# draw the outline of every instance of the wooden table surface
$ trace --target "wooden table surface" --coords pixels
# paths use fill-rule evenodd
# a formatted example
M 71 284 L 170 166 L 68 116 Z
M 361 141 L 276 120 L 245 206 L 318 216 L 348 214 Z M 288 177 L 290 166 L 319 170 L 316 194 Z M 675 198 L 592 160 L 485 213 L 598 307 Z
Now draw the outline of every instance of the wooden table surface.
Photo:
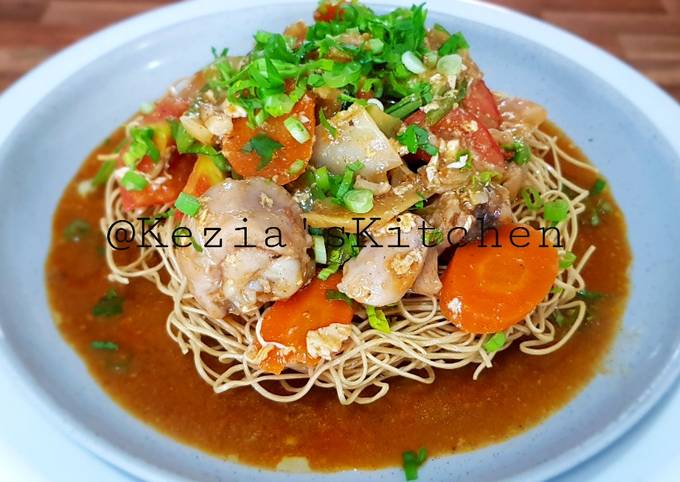
M 494 2 L 523 12 L 564 28 L 602 47 L 635 67 L 680 100 L 680 0 L 494 0 Z M 25 72 L 47 57 L 82 37 L 121 19 L 171 2 L 171 0 L 0 0 L 0 92 Z

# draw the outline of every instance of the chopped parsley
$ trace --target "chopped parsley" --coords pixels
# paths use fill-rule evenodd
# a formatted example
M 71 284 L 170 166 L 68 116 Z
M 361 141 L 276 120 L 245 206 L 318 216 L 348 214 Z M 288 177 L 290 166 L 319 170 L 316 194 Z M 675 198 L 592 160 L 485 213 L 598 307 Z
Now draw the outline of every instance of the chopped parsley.
M 414 124 L 407 126 L 405 131 L 397 136 L 397 140 L 408 149 L 408 152 L 414 154 L 418 151 L 421 150 L 432 156 L 436 155 L 438 152 L 437 148 L 429 142 L 429 132 L 426 130 Z
M 149 156 L 155 164 L 160 160 L 160 152 L 153 141 L 154 135 L 154 130 L 150 127 L 133 127 L 130 131 L 130 136 L 131 142 L 128 150 L 124 153 L 123 158 L 124 163 L 130 167 L 134 167 L 144 156 Z
M 260 159 L 256 170 L 260 170 L 266 167 L 272 160 L 274 153 L 279 149 L 283 147 L 283 145 L 271 138 L 265 134 L 260 133 L 251 138 L 242 149 L 243 152 L 248 153 L 256 152 Z

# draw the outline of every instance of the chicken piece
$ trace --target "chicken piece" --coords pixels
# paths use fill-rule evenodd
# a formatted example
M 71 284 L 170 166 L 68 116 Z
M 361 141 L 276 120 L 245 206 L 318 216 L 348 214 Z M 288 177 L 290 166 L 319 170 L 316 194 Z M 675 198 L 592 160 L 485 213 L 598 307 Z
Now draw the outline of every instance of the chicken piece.
M 300 209 L 285 189 L 263 178 L 251 178 L 246 180 L 227 180 L 211 188 L 200 199 L 202 206 L 198 216 L 184 220 L 184 225 L 191 230 L 193 237 L 204 249 L 200 252 L 190 247 L 178 249 L 177 259 L 181 270 L 189 281 L 189 288 L 199 304 L 213 317 L 222 318 L 229 312 L 239 315 L 251 313 L 264 303 L 290 297 L 311 278 L 315 265 L 307 253 L 312 241 L 304 227 Z M 221 230 L 211 241 L 217 227 Z M 243 239 L 247 232 L 247 244 Z
M 342 282 L 338 284 L 338 290 L 360 303 L 375 306 L 383 306 L 398 302 L 412 286 L 422 271 L 429 250 L 434 250 L 423 245 L 423 225 L 427 226 L 423 219 L 411 213 L 404 213 L 371 234 L 380 247 L 372 247 L 370 243 L 361 250 L 357 257 L 351 259 L 344 265 Z
M 442 288 L 442 284 L 438 272 L 438 254 L 437 249 L 433 247 L 428 250 L 422 270 L 416 279 L 411 289 L 412 292 L 419 294 L 431 296 L 438 295 Z
M 454 191 L 445 192 L 423 210 L 423 215 L 426 221 L 443 232 L 444 236 L 444 242 L 438 246 L 439 253 L 449 246 L 480 238 L 482 223 L 485 230 L 511 221 L 512 214 L 508 190 L 500 185 L 492 184 L 469 196 L 460 194 Z
M 349 109 L 340 112 L 331 118 L 328 122 L 338 130 L 334 138 L 322 125 L 317 126 L 312 159 L 313 164 L 318 167 L 326 166 L 333 174 L 342 174 L 346 166 L 356 161 L 361 161 L 365 166 L 357 173 L 370 182 L 380 183 L 387 180 L 386 173 L 390 170 L 403 164 L 402 160 L 393 145 L 378 127 L 373 119 L 362 106 L 354 104 Z

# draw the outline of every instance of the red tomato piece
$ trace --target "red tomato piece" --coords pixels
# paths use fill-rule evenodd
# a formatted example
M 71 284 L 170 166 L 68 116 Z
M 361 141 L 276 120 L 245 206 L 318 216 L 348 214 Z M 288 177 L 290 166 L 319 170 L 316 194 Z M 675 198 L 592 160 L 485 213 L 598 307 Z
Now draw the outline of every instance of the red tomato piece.
M 501 115 L 497 105 L 496 100 L 493 94 L 488 88 L 483 80 L 479 79 L 472 83 L 462 104 L 466 111 L 474 115 L 487 129 L 494 128 L 499 129 L 501 122 Z
M 162 184 L 154 188 L 148 185 L 144 190 L 138 191 L 128 191 L 122 188 L 120 190 L 123 208 L 126 212 L 134 209 L 166 204 L 175 201 L 186 184 L 195 162 L 196 156 L 192 154 L 187 154 L 183 155 L 175 154 L 169 161 L 168 173 L 171 177 Z M 144 172 L 149 172 L 153 166 L 153 162 L 150 158 L 146 157 L 137 165 L 137 170 Z

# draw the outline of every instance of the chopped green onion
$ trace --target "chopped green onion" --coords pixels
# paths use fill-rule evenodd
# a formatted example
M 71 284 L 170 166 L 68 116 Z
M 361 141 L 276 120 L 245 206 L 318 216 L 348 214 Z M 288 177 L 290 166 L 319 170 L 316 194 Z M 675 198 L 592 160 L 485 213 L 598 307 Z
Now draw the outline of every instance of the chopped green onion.
M 97 303 L 92 310 L 92 315 L 98 317 L 110 317 L 122 314 L 123 310 L 123 298 L 116 293 L 115 289 L 111 288 L 107 292 Z
M 531 158 L 531 151 L 529 147 L 526 143 L 516 140 L 511 143 L 502 146 L 505 151 L 514 152 L 513 158 L 511 160 L 519 165 L 524 165 L 528 163 Z
M 388 321 L 383 311 L 374 307 L 370 305 L 365 305 L 366 312 L 368 317 L 369 324 L 372 328 L 385 333 L 389 333 L 391 332 Z
M 330 263 L 328 266 L 319 271 L 317 277 L 322 280 L 326 280 L 333 274 L 337 272 L 341 264 L 337 263 Z
M 283 145 L 264 134 L 258 134 L 251 138 L 242 149 L 242 151 L 248 153 L 255 152 L 260 157 L 260 161 L 256 170 L 260 170 L 267 166 L 272 160 L 275 151 L 283 147 Z
M 379 39 L 375 38 L 371 38 L 366 44 L 370 51 L 374 53 L 379 53 L 383 50 L 384 46 L 384 42 Z
M 178 245 L 175 240 L 176 237 L 189 237 L 190 242 L 194 250 L 199 253 L 203 252 L 203 246 L 200 245 L 191 234 L 191 231 L 188 227 L 180 226 L 174 230 L 173 237 L 173 242 L 177 247 Z
M 175 202 L 175 207 L 181 212 L 191 217 L 196 216 L 200 210 L 201 206 L 199 199 L 192 195 L 184 192 L 181 192 Z
M 598 178 L 593 185 L 590 191 L 591 195 L 598 195 L 600 194 L 606 189 L 607 185 L 606 181 L 600 178 Z
M 426 67 L 416 54 L 411 51 L 407 51 L 402 54 L 401 60 L 406 69 L 415 74 L 420 74 L 426 72 Z
M 522 189 L 521 192 L 522 197 L 525 204 L 528 209 L 536 211 L 543 207 L 543 201 L 540 192 L 534 187 L 529 186 Z
M 149 184 L 148 180 L 140 173 L 135 171 L 129 170 L 124 174 L 120 180 L 121 186 L 128 191 L 140 191 L 145 189 Z
M 327 256 L 324 237 L 320 235 L 312 235 L 313 244 L 313 248 L 315 259 L 316 264 L 327 264 Z
M 463 65 L 462 57 L 457 54 L 450 54 L 442 57 L 438 60 L 436 68 L 441 73 L 448 76 L 454 76 L 459 74 L 462 69 Z
M 326 192 L 330 190 L 331 186 L 330 179 L 327 167 L 323 166 L 323 167 L 319 168 L 314 171 L 315 180 L 316 184 L 322 191 Z
M 325 116 L 323 109 L 320 109 L 318 115 L 320 124 L 323 126 L 334 140 L 337 136 L 337 129 L 329 122 Z
M 295 175 L 302 171 L 305 167 L 305 161 L 298 159 L 292 163 L 288 169 L 288 173 L 291 175 Z
M 399 102 L 385 109 L 385 113 L 392 115 L 400 119 L 403 119 L 416 110 L 421 106 L 423 102 L 421 97 L 416 94 L 411 94 L 401 99 Z
M 402 454 L 402 464 L 406 480 L 411 481 L 418 479 L 418 470 L 427 459 L 427 450 L 424 448 L 420 448 L 418 453 L 407 451 Z
M 117 344 L 113 342 L 109 341 L 92 341 L 91 343 L 91 347 L 96 350 L 115 351 L 117 351 L 119 348 Z
M 583 300 L 588 301 L 595 301 L 601 299 L 604 295 L 600 293 L 584 289 L 582 290 L 577 291 L 577 297 L 578 297 Z
M 291 135 L 298 143 L 303 144 L 310 139 L 310 135 L 308 131 L 303 124 L 297 117 L 291 116 L 284 121 L 284 125 L 288 131 Z
M 491 336 L 483 345 L 484 350 L 488 353 L 492 353 L 497 351 L 505 345 L 506 341 L 506 336 L 504 332 L 498 332 Z
M 343 293 L 337 290 L 328 289 L 330 290 L 326 290 L 326 299 L 331 300 L 343 301 L 351 305 L 352 305 L 352 299 Z
M 292 110 L 295 104 L 291 98 L 286 94 L 281 93 L 275 94 L 266 97 L 264 104 L 264 110 L 273 117 L 278 117 L 288 113 Z
M 84 237 L 89 234 L 91 230 L 91 226 L 88 222 L 81 219 L 75 219 L 65 228 L 63 233 L 66 240 L 72 242 L 78 242 Z
M 562 269 L 566 269 L 572 266 L 576 259 L 577 258 L 575 254 L 571 252 L 567 251 L 561 257 L 559 263 L 559 268 Z
M 426 231 L 424 238 L 425 244 L 430 247 L 441 244 L 444 240 L 444 233 L 440 229 L 435 228 Z
M 344 196 L 342 200 L 346 208 L 353 213 L 364 214 L 372 210 L 373 206 L 373 192 L 367 189 L 350 189 Z
M 109 178 L 114 171 L 116 166 L 116 161 L 112 159 L 103 162 L 99 169 L 91 181 L 92 186 L 97 187 L 106 184 Z
M 544 205 L 544 220 L 557 224 L 565 220 L 568 216 L 569 210 L 569 206 L 568 202 L 562 199 L 556 199 L 558 200 L 546 202 Z

